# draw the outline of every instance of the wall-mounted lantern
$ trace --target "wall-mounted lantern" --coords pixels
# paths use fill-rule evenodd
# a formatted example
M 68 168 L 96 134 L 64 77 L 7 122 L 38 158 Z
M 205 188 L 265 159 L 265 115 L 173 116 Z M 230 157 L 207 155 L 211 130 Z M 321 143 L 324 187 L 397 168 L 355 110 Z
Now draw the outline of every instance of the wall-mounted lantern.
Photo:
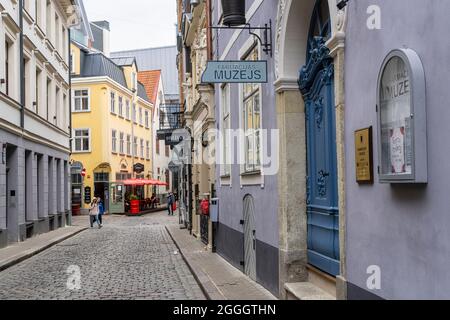
M 262 51 L 271 56 L 273 55 L 272 30 L 272 21 L 269 19 L 269 23 L 265 23 L 264 26 L 258 27 L 253 27 L 247 22 L 246 15 L 246 0 L 221 0 L 223 15 L 223 26 L 210 26 L 209 28 L 217 30 L 220 29 L 227 29 L 248 30 L 249 34 L 253 36 L 258 40 L 262 47 Z M 259 31 L 263 34 L 261 35 L 255 32 Z
M 427 183 L 427 130 L 425 74 L 422 63 L 416 52 L 410 49 L 398 49 L 390 52 L 383 62 L 379 75 L 377 96 L 378 130 L 379 176 L 380 183 Z
M 245 25 L 246 23 L 245 0 L 221 0 L 222 5 L 223 17 L 223 24 L 229 27 L 236 26 Z

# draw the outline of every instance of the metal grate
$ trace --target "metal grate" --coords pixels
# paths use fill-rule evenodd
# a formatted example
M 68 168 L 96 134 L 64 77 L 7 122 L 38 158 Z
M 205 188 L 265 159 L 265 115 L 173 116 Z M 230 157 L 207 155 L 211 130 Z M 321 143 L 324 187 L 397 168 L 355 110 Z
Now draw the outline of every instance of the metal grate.
M 165 104 L 160 106 L 160 130 L 167 131 L 171 131 L 179 129 L 182 127 L 182 114 L 181 105 L 178 103 L 174 104 Z

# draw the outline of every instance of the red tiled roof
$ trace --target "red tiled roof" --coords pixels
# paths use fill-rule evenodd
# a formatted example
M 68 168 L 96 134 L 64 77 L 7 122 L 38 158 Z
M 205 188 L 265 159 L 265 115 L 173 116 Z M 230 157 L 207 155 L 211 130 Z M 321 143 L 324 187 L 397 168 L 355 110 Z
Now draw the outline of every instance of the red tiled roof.
M 160 80 L 161 78 L 161 70 L 153 70 L 149 71 L 146 71 L 138 72 L 138 81 L 142 83 L 144 86 L 151 103 L 155 104 L 157 98 Z

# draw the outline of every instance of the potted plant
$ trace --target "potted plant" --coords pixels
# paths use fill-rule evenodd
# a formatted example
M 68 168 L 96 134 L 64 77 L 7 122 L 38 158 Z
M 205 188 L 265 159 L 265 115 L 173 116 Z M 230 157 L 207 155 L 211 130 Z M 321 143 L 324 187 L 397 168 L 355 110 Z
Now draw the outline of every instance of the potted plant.
M 130 213 L 133 214 L 139 214 L 140 210 L 140 202 L 139 197 L 135 195 L 131 195 L 130 198 Z

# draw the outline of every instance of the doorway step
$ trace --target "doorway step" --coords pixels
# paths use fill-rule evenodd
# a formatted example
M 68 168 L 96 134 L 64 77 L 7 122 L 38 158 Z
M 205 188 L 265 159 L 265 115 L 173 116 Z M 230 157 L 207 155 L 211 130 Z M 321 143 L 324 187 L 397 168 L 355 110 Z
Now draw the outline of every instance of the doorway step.
M 287 300 L 336 300 L 336 282 L 334 278 L 313 267 L 309 265 L 307 266 L 308 276 L 308 282 L 290 283 L 286 283 L 285 286 Z

